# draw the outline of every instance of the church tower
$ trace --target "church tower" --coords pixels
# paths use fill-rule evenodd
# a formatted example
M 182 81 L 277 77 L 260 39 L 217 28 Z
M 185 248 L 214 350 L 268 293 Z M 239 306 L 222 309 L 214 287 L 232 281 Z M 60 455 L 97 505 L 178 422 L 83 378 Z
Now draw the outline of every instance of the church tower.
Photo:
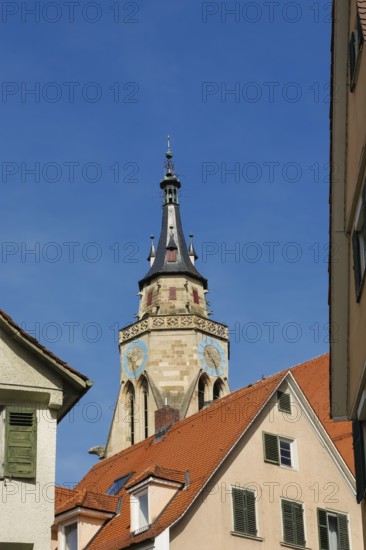
M 161 235 L 156 250 L 153 238 L 149 255 L 150 269 L 139 283 L 140 304 L 137 322 L 123 328 L 119 332 L 119 345 L 121 364 L 120 391 L 106 446 L 106 456 L 110 456 L 123 449 L 142 440 L 155 432 L 154 413 L 166 405 L 176 410 L 176 414 L 182 419 L 209 405 L 212 401 L 229 393 L 228 378 L 228 326 L 209 320 L 207 296 L 207 281 L 194 266 L 197 259 L 191 235 L 188 248 L 183 232 L 180 214 L 179 197 L 180 182 L 175 172 L 168 138 L 168 147 L 165 164 L 165 174 L 160 184 L 163 196 Z

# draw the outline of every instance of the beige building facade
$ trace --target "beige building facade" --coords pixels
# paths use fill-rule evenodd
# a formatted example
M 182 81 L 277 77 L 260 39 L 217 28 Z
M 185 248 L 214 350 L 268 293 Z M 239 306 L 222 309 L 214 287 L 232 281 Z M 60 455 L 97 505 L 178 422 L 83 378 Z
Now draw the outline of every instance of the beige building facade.
M 65 525 L 72 521 L 79 540 L 70 550 L 121 550 L 125 548 L 168 550 L 191 550 L 254 549 L 308 548 L 326 550 L 351 550 L 364 548 L 360 505 L 356 503 L 351 422 L 335 422 L 330 419 L 329 393 L 329 357 L 325 355 L 241 389 L 220 399 L 198 412 L 167 427 L 163 435 L 158 431 L 144 441 L 102 460 L 91 469 L 75 489 L 59 495 L 55 525 L 60 536 Z M 91 510 L 103 512 L 111 516 L 89 540 L 85 539 L 87 515 Z
M 362 505 L 366 525 L 365 495 L 366 483 L 365 427 L 366 417 L 366 291 L 364 287 L 366 259 L 366 61 L 364 50 L 364 42 L 366 35 L 366 0 L 335 0 L 333 8 L 332 59 L 331 147 L 330 230 L 330 295 L 331 397 L 334 420 L 349 419 L 354 420 L 354 439 L 357 487 L 357 499 Z

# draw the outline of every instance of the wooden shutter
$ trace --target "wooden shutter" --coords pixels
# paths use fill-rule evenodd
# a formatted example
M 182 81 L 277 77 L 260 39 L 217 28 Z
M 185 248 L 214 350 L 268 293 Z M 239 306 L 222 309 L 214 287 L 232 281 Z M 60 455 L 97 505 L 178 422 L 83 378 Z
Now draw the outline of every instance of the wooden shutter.
M 245 491 L 246 495 L 246 500 L 247 522 L 247 533 L 256 537 L 257 533 L 256 523 L 255 506 L 255 496 L 254 492 L 250 491 Z
M 152 303 L 153 296 L 153 292 L 151 291 L 149 291 L 147 295 L 147 306 L 150 306 Z
M 6 407 L 5 449 L 4 475 L 19 478 L 36 478 L 36 418 L 35 411 L 26 411 L 20 408 Z
M 233 506 L 234 526 L 234 531 L 255 536 L 257 533 L 255 511 L 255 497 L 254 492 L 245 490 L 238 488 L 233 488 L 232 491 Z
M 277 436 L 272 434 L 265 433 L 263 434 L 264 440 L 264 459 L 266 462 L 270 462 L 275 464 L 279 464 L 279 457 L 278 440 Z
M 199 304 L 199 298 L 198 291 L 196 290 L 191 291 L 193 292 L 193 300 L 195 304 Z
M 358 235 L 356 231 L 354 231 L 352 236 L 353 256 L 353 263 L 355 287 L 356 299 L 357 303 L 359 300 L 359 293 L 361 281 L 361 268 L 360 257 L 359 242 Z
M 169 300 L 176 300 L 176 287 L 169 287 Z
M 277 392 L 278 407 L 279 411 L 285 412 L 291 414 L 291 401 L 290 394 L 280 391 Z
M 329 542 L 328 531 L 327 518 L 327 514 L 325 510 L 318 509 L 317 511 L 318 515 L 318 524 L 319 542 L 319 546 L 320 550 L 329 550 Z
M 348 533 L 348 519 L 346 515 L 342 514 L 337 514 L 338 526 L 339 549 L 340 550 L 350 550 L 349 538 Z
M 304 527 L 303 516 L 303 509 L 302 505 L 295 502 L 290 501 L 282 500 L 282 508 L 283 526 L 284 542 L 301 546 L 305 545 Z
M 365 456 L 363 434 L 363 427 L 362 422 L 358 420 L 354 420 L 352 423 L 354 455 L 355 463 L 356 491 L 357 502 L 360 503 L 364 497 L 366 486 L 365 463 Z

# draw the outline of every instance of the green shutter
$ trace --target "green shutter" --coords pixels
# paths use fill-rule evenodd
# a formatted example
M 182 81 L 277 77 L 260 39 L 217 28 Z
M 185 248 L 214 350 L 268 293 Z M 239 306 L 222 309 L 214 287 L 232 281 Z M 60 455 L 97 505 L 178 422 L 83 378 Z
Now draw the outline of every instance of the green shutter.
M 303 546 L 305 546 L 305 533 L 304 528 L 303 509 L 302 505 L 294 502 L 295 529 L 295 532 L 296 544 Z
M 319 542 L 319 546 L 320 550 L 329 550 L 328 526 L 327 523 L 327 514 L 325 510 L 317 509 L 318 515 L 318 522 Z
M 278 440 L 277 436 L 272 434 L 265 433 L 263 434 L 264 440 L 264 457 L 265 461 L 277 464 L 279 464 L 279 457 Z
M 244 491 L 237 488 L 233 488 L 232 491 L 233 506 L 234 524 L 234 531 L 242 533 L 245 533 L 245 504 L 243 495 Z
M 255 497 L 254 492 L 238 488 L 233 488 L 232 491 L 233 506 L 234 526 L 234 531 L 245 534 L 256 536 L 257 534 L 255 511 Z
M 291 414 L 291 403 L 290 394 L 280 391 L 278 391 L 277 394 L 278 407 L 279 411 L 284 412 Z
M 338 530 L 339 546 L 339 550 L 350 550 L 349 538 L 348 533 L 348 519 L 346 515 L 342 514 L 338 514 L 337 516 L 338 522 Z
M 359 293 L 361 285 L 361 266 L 360 253 L 358 233 L 355 230 L 352 235 L 353 259 L 354 280 L 355 286 L 356 301 L 358 302 L 360 297 Z
M 254 492 L 250 491 L 246 491 L 246 498 L 247 520 L 247 530 L 248 534 L 255 536 L 257 535 L 256 521 L 255 510 L 255 496 Z
M 303 509 L 302 505 L 292 501 L 281 500 L 282 508 L 283 528 L 284 542 L 301 546 L 305 546 L 305 540 L 303 516 Z
M 5 449 L 4 475 L 19 478 L 36 478 L 36 416 L 34 411 L 30 412 L 20 408 L 6 407 Z
M 352 422 L 354 457 L 355 461 L 356 493 L 357 502 L 360 503 L 365 495 L 366 487 L 366 477 L 364 452 L 365 452 L 363 433 L 363 423 L 357 419 Z

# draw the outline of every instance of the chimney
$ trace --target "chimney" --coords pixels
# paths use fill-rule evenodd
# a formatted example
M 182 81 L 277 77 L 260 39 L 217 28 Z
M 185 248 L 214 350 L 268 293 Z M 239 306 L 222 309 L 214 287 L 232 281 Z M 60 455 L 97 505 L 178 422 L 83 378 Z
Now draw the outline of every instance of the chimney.
M 155 434 L 156 434 L 165 428 L 168 429 L 172 425 L 179 421 L 179 410 L 173 408 L 168 405 L 164 405 L 161 409 L 155 411 Z

